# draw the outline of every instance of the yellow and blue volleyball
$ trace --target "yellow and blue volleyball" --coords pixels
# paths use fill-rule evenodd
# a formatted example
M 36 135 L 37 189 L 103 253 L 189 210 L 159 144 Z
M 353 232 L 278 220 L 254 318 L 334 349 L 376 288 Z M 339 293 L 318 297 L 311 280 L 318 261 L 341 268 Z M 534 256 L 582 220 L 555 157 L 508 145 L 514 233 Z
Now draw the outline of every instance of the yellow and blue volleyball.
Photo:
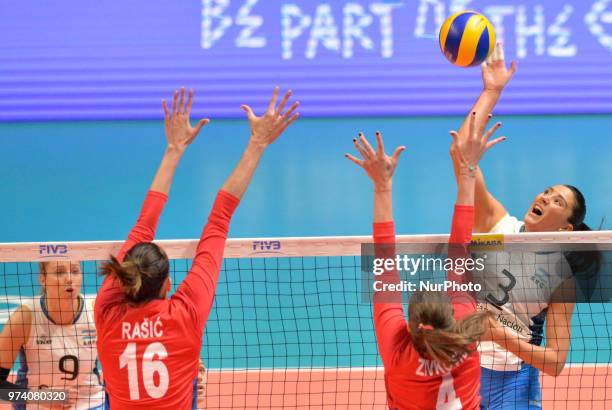
M 495 33 L 493 27 L 487 18 L 481 14 L 474 11 L 462 11 L 452 15 L 445 21 L 440 30 L 439 39 L 441 49 L 446 58 L 453 64 L 463 67 L 477 66 L 484 62 L 493 51 L 496 40 Z

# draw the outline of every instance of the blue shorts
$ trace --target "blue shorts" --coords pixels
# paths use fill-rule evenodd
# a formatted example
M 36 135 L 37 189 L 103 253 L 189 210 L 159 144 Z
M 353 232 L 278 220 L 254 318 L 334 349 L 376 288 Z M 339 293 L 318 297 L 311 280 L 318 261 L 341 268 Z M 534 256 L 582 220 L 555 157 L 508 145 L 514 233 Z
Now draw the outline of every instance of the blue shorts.
M 520 370 L 516 371 L 496 371 L 481 367 L 481 385 L 480 389 L 481 399 L 481 410 L 541 410 L 541 391 L 539 379 L 539 370 L 527 364 L 523 364 Z

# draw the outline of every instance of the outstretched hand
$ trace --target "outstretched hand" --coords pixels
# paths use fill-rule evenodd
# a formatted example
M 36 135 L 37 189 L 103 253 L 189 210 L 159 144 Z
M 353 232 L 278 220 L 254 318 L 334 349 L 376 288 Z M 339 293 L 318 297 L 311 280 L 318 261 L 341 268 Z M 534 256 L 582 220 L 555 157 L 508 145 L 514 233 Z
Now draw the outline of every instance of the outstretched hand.
M 500 137 L 490 141 L 490 139 L 496 130 L 501 126 L 501 122 L 498 122 L 491 127 L 488 132 L 482 135 L 476 130 L 475 122 L 476 112 L 472 112 L 469 119 L 469 135 L 465 138 L 460 138 L 456 130 L 450 132 L 453 139 L 453 147 L 451 150 L 451 155 L 456 155 L 461 165 L 469 167 L 472 172 L 486 151 L 495 145 L 506 140 L 506 137 Z
M 506 68 L 503 46 L 499 41 L 495 46 L 494 50 L 490 56 L 481 66 L 484 89 L 497 92 L 501 92 L 508 83 L 516 71 L 517 67 L 517 61 L 512 61 L 510 68 Z
M 377 150 L 375 151 L 368 142 L 363 133 L 359 132 L 359 139 L 353 139 L 354 145 L 363 158 L 362 160 L 349 154 L 344 154 L 347 158 L 364 169 L 374 184 L 376 190 L 387 190 L 391 189 L 392 181 L 392 177 L 396 168 L 401 152 L 405 150 L 404 146 L 397 147 L 390 157 L 384 151 L 384 146 L 382 136 L 380 132 L 376 132 Z
M 183 87 L 180 92 L 180 101 L 178 100 L 179 96 L 178 90 L 175 90 L 173 98 L 172 109 L 170 113 L 165 100 L 161 101 L 164 111 L 165 128 L 168 148 L 176 150 L 181 153 L 187 148 L 196 137 L 204 125 L 211 121 L 208 119 L 201 119 L 195 127 L 192 127 L 189 118 L 193 100 L 193 90 L 189 90 L 188 98 L 185 105 L 185 88 Z
M 298 118 L 299 114 L 293 112 L 299 107 L 299 102 L 294 102 L 288 110 L 283 113 L 284 108 L 292 93 L 291 89 L 287 91 L 278 106 L 276 105 L 279 94 L 279 87 L 275 87 L 272 98 L 266 111 L 261 117 L 256 116 L 250 106 L 242 104 L 241 108 L 246 112 L 251 131 L 250 141 L 262 148 L 265 148 L 275 141 L 284 131 L 290 125 Z

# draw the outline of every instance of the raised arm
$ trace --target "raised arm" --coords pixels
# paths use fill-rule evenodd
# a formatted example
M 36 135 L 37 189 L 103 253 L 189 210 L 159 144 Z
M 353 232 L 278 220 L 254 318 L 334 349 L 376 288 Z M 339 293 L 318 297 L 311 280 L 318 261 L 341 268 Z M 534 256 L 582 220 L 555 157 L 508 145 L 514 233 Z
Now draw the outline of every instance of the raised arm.
M 193 102 L 193 90 L 189 90 L 188 98 L 185 104 L 185 88 L 183 87 L 180 92 L 180 99 L 177 105 L 177 100 L 179 96 L 179 92 L 175 90 L 173 97 L 172 112 L 169 111 L 166 101 L 162 99 L 162 105 L 164 112 L 164 118 L 165 132 L 167 140 L 167 146 L 164 156 L 150 188 L 151 191 L 160 192 L 168 196 L 176 168 L 182 156 L 188 147 L 197 136 L 202 128 L 211 121 L 208 119 L 200 119 L 198 123 L 195 127 L 191 127 L 190 114 Z
M 118 261 L 123 261 L 125 254 L 137 243 L 153 241 L 160 216 L 166 203 L 176 168 L 187 148 L 196 137 L 204 125 L 208 123 L 208 119 L 201 119 L 195 127 L 191 126 L 189 118 L 193 100 L 193 90 L 190 91 L 185 105 L 185 89 L 181 88 L 180 99 L 178 90 L 174 92 L 172 107 L 173 111 L 169 112 L 166 102 L 162 101 L 164 112 L 165 131 L 167 144 L 162 160 L 147 195 L 136 223 L 129 233 L 126 241 L 117 256 Z M 113 276 L 109 274 L 105 279 L 96 299 L 96 307 L 104 302 L 124 297 L 123 292 Z
M 246 112 L 251 132 L 250 138 L 246 149 L 240 161 L 235 169 L 223 186 L 222 190 L 240 199 L 243 195 L 251 181 L 252 177 L 261 157 L 268 146 L 274 142 L 284 131 L 288 126 L 296 120 L 299 114 L 294 112 L 299 107 L 299 102 L 295 102 L 287 111 L 283 113 L 284 108 L 292 94 L 291 90 L 288 90 L 277 107 L 277 101 L 279 93 L 279 88 L 275 87 L 272 98 L 266 111 L 262 116 L 257 117 L 248 105 L 242 105 L 241 108 Z
M 251 135 L 246 149 L 237 166 L 224 184 L 217 197 L 207 223 L 202 234 L 193 263 L 192 269 L 180 286 L 173 297 L 193 308 L 197 329 L 203 330 L 212 305 L 222 263 L 224 248 L 232 215 L 249 184 L 262 155 L 269 145 L 273 143 L 293 121 L 297 120 L 298 114 L 293 114 L 300 103 L 295 103 L 283 114 L 283 110 L 292 92 L 287 92 L 277 107 L 277 101 L 279 89 L 275 88 L 273 96 L 266 113 L 260 117 L 255 116 L 250 107 L 242 106 L 247 113 L 251 131 Z
M 499 128 L 500 124 L 495 124 L 488 132 L 483 134 L 476 126 L 478 113 L 473 113 L 468 119 L 468 128 L 466 137 L 462 138 L 456 131 L 450 131 L 456 148 L 457 170 L 457 181 L 458 191 L 454 211 L 449 244 L 449 257 L 455 259 L 469 257 L 468 246 L 471 240 L 474 217 L 475 189 L 477 184 L 477 175 L 478 163 L 487 150 L 504 140 L 504 137 L 490 140 L 494 132 Z M 453 301 L 456 311 L 459 303 L 467 310 L 475 310 L 476 302 L 472 295 L 466 292 L 449 292 L 450 296 Z M 458 274 L 452 270 L 448 270 L 447 275 L 449 280 L 459 283 L 463 283 L 467 281 L 466 273 Z
M 488 61 L 482 65 L 482 75 L 484 88 L 475 104 L 463 123 L 459 131 L 460 138 L 468 138 L 470 118 L 475 112 L 475 129 L 478 135 L 482 135 L 489 120 L 492 112 L 499 99 L 504 88 L 510 80 L 516 70 L 516 62 L 512 63 L 510 69 L 506 68 L 504 57 L 503 47 L 499 42 Z M 500 219 L 506 214 L 506 210 L 503 206 L 488 190 L 481 170 L 477 167 L 476 172 L 475 199 L 475 232 L 489 232 Z M 460 173 L 460 163 L 457 157 L 456 143 L 452 143 L 450 151 L 456 178 L 459 179 Z
M 359 159 L 349 154 L 345 156 L 364 169 L 372 181 L 374 190 L 374 201 L 373 232 L 375 247 L 375 258 L 379 260 L 386 259 L 395 259 L 395 234 L 392 207 L 392 179 L 400 154 L 406 147 L 397 147 L 391 157 L 385 154 L 381 133 L 376 132 L 377 150 L 373 149 L 361 132 L 358 140 L 354 138 L 354 144 L 363 159 Z M 379 291 L 375 291 L 373 298 L 374 323 L 379 350 L 382 360 L 386 368 L 391 365 L 398 340 L 401 332 L 408 333 L 402 305 L 401 291 L 394 291 L 382 287 L 400 283 L 400 277 L 395 269 L 385 270 L 375 278 Z
M 174 92 L 171 113 L 169 110 L 166 101 L 162 101 L 164 112 L 164 120 L 167 145 L 159 167 L 146 198 L 137 222 L 128 235 L 128 238 L 117 257 L 121 261 L 126 253 L 137 243 L 153 241 L 158 221 L 168 196 L 176 169 L 186 149 L 194 140 L 204 125 L 208 123 L 208 119 L 201 119 L 196 126 L 192 128 L 189 117 L 193 101 L 193 90 L 189 91 L 188 99 L 185 104 L 185 89 L 181 88 L 179 101 L 179 91 Z

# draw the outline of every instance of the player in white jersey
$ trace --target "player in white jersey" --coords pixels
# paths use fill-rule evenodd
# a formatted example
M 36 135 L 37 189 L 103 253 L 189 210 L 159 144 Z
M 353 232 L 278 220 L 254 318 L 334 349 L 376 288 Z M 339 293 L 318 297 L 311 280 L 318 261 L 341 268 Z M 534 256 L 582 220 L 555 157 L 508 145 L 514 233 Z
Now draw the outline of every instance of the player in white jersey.
M 481 355 L 481 409 L 541 409 L 539 370 L 554 377 L 560 374 L 565 365 L 570 346 L 571 320 L 575 303 L 564 296 L 574 293 L 573 273 L 563 253 L 525 253 L 518 255 L 496 253 L 497 260 L 490 260 L 488 272 L 483 272 L 487 293 L 485 306 L 496 313 L 489 336 L 494 342 L 483 342 L 480 347 Z M 584 197 L 577 188 L 569 185 L 556 185 L 546 189 L 536 197 L 522 221 L 510 216 L 502 204 L 487 190 L 482 172 L 478 168 L 475 204 L 475 232 L 505 233 L 590 230 L 584 222 L 586 207 Z M 516 70 L 516 62 L 508 69 L 505 65 L 502 46 L 498 44 L 491 57 L 482 67 L 484 89 L 468 117 L 474 115 L 478 133 L 484 130 L 502 91 Z M 459 138 L 466 138 L 469 121 L 465 121 L 459 133 Z M 457 174 L 456 150 L 453 143 L 451 153 Z M 545 346 L 541 346 L 544 326 L 547 334 Z
M 19 386 L 32 390 L 45 389 L 59 389 L 68 391 L 69 399 L 64 405 L 40 402 L 14 406 L 18 409 L 23 408 L 31 409 L 66 408 L 80 410 L 103 409 L 105 393 L 97 366 L 96 332 L 93 317 L 93 299 L 81 296 L 82 274 L 79 262 L 73 261 L 41 262 L 39 278 L 42 289 L 42 295 L 24 300 L 22 306 L 13 313 L 2 331 L 0 338 L 0 364 L 1 378 L 5 380 L 18 355 L 20 365 L 15 382 Z

